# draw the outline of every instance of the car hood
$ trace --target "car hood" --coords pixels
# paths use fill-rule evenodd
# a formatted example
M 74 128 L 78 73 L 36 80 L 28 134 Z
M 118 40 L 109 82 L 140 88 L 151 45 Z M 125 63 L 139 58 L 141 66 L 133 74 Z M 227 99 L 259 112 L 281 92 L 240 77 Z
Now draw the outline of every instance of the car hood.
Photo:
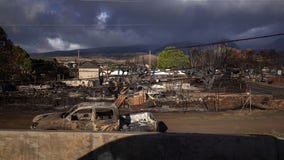
M 47 113 L 45 114 L 41 114 L 34 117 L 32 121 L 35 122 L 41 121 L 44 120 L 56 120 L 61 119 L 61 117 L 62 113 Z

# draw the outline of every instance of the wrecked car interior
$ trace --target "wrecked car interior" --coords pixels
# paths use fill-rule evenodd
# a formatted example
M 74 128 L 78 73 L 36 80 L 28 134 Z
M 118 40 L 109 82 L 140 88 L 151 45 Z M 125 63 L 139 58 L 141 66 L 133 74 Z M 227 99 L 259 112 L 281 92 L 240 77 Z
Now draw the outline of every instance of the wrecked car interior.
M 157 121 L 154 117 L 152 113 L 147 112 L 128 114 L 120 115 L 118 109 L 114 103 L 108 103 L 102 102 L 98 103 L 84 102 L 76 105 L 72 108 L 66 112 L 60 113 L 50 113 L 38 115 L 33 119 L 33 123 L 30 129 L 36 129 L 59 130 L 78 130 L 101 131 L 134 131 L 157 132 L 165 132 L 167 129 L 166 125 L 162 122 Z

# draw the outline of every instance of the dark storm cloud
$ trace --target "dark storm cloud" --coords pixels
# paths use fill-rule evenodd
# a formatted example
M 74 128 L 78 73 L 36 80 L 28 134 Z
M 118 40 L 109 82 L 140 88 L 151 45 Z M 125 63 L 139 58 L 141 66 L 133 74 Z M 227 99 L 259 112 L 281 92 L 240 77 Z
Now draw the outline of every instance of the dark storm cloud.
M 185 41 L 190 42 L 206 42 L 224 39 L 231 39 L 262 35 L 280 32 L 283 32 L 284 22 L 284 2 L 277 0 L 234 0 L 161 0 L 152 1 L 148 0 L 114 0 L 110 1 L 74 0 L 0 0 L 0 23 L 6 31 L 10 39 L 31 52 L 36 52 L 105 46 L 111 46 L 141 44 L 163 44 L 181 42 Z M 253 42 L 245 44 L 253 46 Z

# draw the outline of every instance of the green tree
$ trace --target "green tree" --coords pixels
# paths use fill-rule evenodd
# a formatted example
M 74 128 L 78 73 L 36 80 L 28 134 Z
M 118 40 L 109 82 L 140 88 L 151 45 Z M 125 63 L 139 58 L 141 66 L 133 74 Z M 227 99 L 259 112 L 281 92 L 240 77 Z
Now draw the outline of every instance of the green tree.
M 158 68 L 164 69 L 169 68 L 167 69 L 176 68 L 183 68 L 189 65 L 190 64 L 189 57 L 184 54 L 184 52 L 179 49 L 178 49 L 175 47 L 166 47 L 165 49 L 160 52 L 158 56 L 157 63 Z
M 18 61 L 20 66 L 24 73 L 30 73 L 32 70 L 32 66 L 31 59 L 29 55 L 25 50 L 18 46 L 13 46 L 12 52 L 16 53 L 19 57 L 19 61 Z
M 32 59 L 32 64 L 33 72 L 38 75 L 42 74 L 46 74 L 52 77 L 56 77 L 57 71 L 57 65 L 55 61 L 46 60 L 40 59 Z
M 33 76 L 37 82 L 41 82 L 59 80 L 56 78 L 59 78 L 58 75 L 60 75 L 60 80 L 62 78 L 67 79 L 73 77 L 69 74 L 71 73 L 70 69 L 58 63 L 56 59 L 50 60 L 36 59 L 32 59 L 32 64 Z
M 31 71 L 31 60 L 28 54 L 25 50 L 18 46 L 16 46 L 8 39 L 6 34 L 4 30 L 0 26 L 0 66 L 1 64 L 0 71 L 0 80 L 24 80 L 28 75 Z

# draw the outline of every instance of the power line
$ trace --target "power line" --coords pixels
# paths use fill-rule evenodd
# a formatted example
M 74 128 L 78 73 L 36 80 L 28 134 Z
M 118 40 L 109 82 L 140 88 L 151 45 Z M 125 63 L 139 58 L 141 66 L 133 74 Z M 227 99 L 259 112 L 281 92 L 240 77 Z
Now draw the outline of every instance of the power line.
M 106 27 L 108 28 L 111 27 L 145 27 L 156 26 L 173 25 L 174 27 L 174 24 L 160 24 L 142 23 L 139 23 L 135 24 L 105 24 L 101 25 L 97 24 L 68 24 L 64 25 L 56 24 L 0 24 L 0 26 L 9 27 L 16 27 L 39 28 L 47 28 L 51 27 L 58 28 L 64 28 L 68 27 L 73 28 L 93 28 L 98 29 Z
M 192 45 L 177 47 L 178 48 L 183 48 L 187 49 L 185 48 L 201 47 L 207 46 L 220 44 L 224 44 L 234 42 L 245 41 L 259 39 L 269 38 L 271 37 L 284 36 L 284 33 L 276 33 L 278 34 L 273 34 L 260 36 L 245 38 L 237 39 L 229 40 L 219 41 L 215 42 L 207 43 Z
M 110 3 L 108 2 L 115 3 L 132 3 L 153 2 L 150 0 L 80 0 L 78 1 L 85 2 L 101 2 Z M 270 1 L 267 0 L 249 0 L 245 1 L 245 3 L 265 3 Z M 214 3 L 218 2 L 220 3 L 229 2 L 226 0 L 211 0 L 208 2 L 214 2 Z M 188 3 L 195 2 L 200 2 L 200 0 L 184 0 L 184 2 Z M 274 0 L 271 2 L 275 3 L 273 2 L 283 3 L 283 0 Z M 167 0 L 160 0 L 160 2 L 167 2 Z M 234 2 L 237 3 L 241 3 L 238 1 Z M 182 0 L 181 2 L 183 2 Z
M 140 26 L 166 26 L 188 26 L 186 25 L 181 24 L 165 23 L 160 23 L 162 24 L 154 23 L 135 23 L 117 24 L 26 24 L 20 23 L 10 24 L 0 23 L 0 26 L 9 27 L 130 27 L 135 26 L 133 27 Z
M 107 3 L 107 2 L 122 3 L 141 3 L 145 1 L 141 0 L 81 0 L 79 1 L 86 2 L 103 2 Z

